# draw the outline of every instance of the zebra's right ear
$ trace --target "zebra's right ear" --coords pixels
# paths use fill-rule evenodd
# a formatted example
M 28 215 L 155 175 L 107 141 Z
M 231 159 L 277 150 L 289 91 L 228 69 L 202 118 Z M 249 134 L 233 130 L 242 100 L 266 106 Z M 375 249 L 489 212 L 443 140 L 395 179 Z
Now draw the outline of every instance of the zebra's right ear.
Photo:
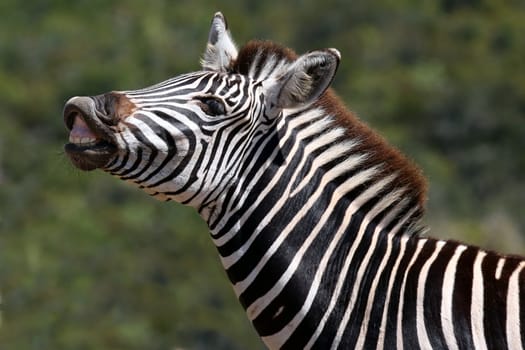
M 273 81 L 268 82 L 268 90 L 267 99 L 269 112 L 289 108 L 299 108 L 307 106 L 315 101 L 324 93 L 331 83 L 335 75 L 341 57 L 339 51 L 332 48 L 333 49 L 318 50 L 302 55 L 298 59 L 285 69 L 282 75 Z
M 203 70 L 219 71 L 224 72 L 228 71 L 228 70 L 237 57 L 238 50 L 234 42 L 228 29 L 228 26 L 225 18 L 221 12 L 217 12 L 214 16 L 209 34 L 207 46 L 203 57 L 201 63 Z

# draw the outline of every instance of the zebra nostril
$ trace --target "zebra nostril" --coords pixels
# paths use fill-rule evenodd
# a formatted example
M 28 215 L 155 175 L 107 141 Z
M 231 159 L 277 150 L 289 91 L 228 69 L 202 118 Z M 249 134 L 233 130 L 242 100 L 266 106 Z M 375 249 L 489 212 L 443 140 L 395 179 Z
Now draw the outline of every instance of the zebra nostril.
M 94 113 L 98 119 L 108 126 L 116 126 L 121 120 L 125 119 L 133 113 L 138 107 L 123 93 L 114 91 L 91 97 L 94 104 Z
M 90 97 L 94 100 L 95 106 L 95 113 L 98 119 L 108 126 L 112 126 L 116 125 L 118 121 L 115 114 L 115 99 L 112 93 L 107 93 L 99 95 Z

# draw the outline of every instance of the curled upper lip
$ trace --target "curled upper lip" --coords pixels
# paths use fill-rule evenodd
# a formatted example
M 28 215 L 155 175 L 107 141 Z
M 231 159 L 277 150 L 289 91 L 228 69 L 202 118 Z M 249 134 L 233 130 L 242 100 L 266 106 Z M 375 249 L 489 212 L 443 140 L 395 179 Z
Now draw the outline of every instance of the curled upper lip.
M 66 102 L 63 112 L 64 122 L 68 130 L 71 131 L 75 122 L 75 118 L 79 117 L 83 119 L 83 120 L 96 137 L 113 144 L 115 143 L 115 137 L 110 127 L 103 122 L 112 118 L 104 113 L 98 110 L 94 99 L 90 97 L 74 97 Z
M 89 171 L 98 168 L 103 168 L 108 164 L 118 151 L 116 138 L 110 125 L 106 124 L 108 120 L 111 120 L 112 114 L 104 111 L 97 110 L 96 97 L 73 97 L 66 103 L 63 113 L 64 122 L 69 132 L 69 142 L 64 147 L 65 152 L 76 167 L 82 170 Z

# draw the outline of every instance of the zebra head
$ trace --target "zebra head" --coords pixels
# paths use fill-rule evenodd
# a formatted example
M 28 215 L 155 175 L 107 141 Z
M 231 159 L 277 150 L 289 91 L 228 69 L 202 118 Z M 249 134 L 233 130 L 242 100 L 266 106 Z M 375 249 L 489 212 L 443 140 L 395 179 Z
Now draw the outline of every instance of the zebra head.
M 150 87 L 133 91 L 115 91 L 96 96 L 70 98 L 64 109 L 64 121 L 71 134 L 64 149 L 74 165 L 83 170 L 102 169 L 120 178 L 134 183 L 150 194 L 162 200 L 173 200 L 194 206 L 201 206 L 204 201 L 210 201 L 236 179 L 240 168 L 259 139 L 275 126 L 282 115 L 290 111 L 308 108 L 323 94 L 333 80 L 340 58 L 339 52 L 334 49 L 316 50 L 298 57 L 290 50 L 268 42 L 251 42 L 238 50 L 229 32 L 226 21 L 220 12 L 213 17 L 206 49 L 202 61 L 202 70 L 180 75 Z

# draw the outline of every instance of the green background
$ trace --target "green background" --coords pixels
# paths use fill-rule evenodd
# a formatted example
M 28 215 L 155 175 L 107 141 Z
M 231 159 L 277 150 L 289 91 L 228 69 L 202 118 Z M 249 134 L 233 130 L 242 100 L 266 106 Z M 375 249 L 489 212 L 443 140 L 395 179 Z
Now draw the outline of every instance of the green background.
M 68 138 L 60 116 L 64 102 L 73 95 L 93 95 L 108 91 L 140 88 L 183 72 L 198 70 L 213 12 L 223 10 L 239 45 L 253 38 L 276 40 L 301 52 L 324 47 L 337 47 L 343 58 L 333 87 L 353 110 L 421 166 L 430 182 L 427 222 L 431 235 L 461 240 L 510 253 L 525 254 L 525 2 L 470 0 L 286 1 L 159 1 L 36 1 L 1 0 L 0 9 L 0 349 L 256 349 L 262 347 L 233 294 L 204 225 L 192 210 L 172 203 L 161 203 L 99 171 L 84 174 L 72 167 L 61 149 Z

